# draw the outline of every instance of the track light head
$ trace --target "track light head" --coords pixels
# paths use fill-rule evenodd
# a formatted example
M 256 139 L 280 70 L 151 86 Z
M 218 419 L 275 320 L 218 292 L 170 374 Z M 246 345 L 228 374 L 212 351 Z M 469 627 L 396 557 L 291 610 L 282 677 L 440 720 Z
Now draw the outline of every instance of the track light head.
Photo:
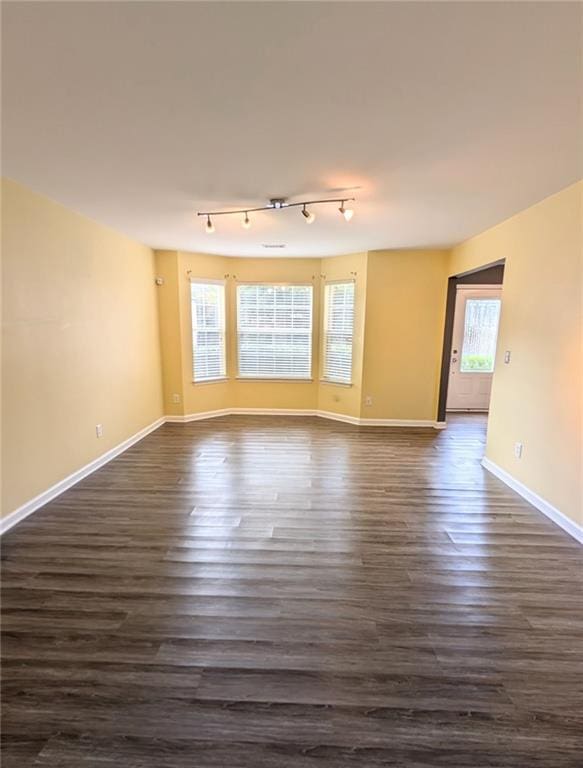
M 344 217 L 346 221 L 350 221 L 354 214 L 354 213 L 353 209 L 349 208 L 345 208 L 345 202 L 347 201 L 342 201 L 340 206 L 339 211 Z
M 315 214 L 312 212 L 308 212 L 305 205 L 304 205 L 302 209 L 302 214 L 306 219 L 306 223 L 311 224 L 315 219 Z
M 245 216 L 241 226 L 245 229 L 250 229 L 251 227 L 251 220 L 249 219 L 248 212 L 245 212 Z
M 210 234 L 214 233 L 215 229 L 210 216 L 211 215 L 207 216 L 207 220 L 205 228 L 207 234 Z

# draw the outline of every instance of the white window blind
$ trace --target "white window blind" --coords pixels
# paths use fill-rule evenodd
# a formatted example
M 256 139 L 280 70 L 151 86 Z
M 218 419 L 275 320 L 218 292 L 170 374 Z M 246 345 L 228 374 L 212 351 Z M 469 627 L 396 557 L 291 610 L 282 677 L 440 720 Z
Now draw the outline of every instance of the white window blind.
M 191 281 L 191 298 L 193 349 L 193 377 L 195 382 L 207 381 L 226 377 L 225 336 L 225 288 L 224 283 L 216 282 L 205 282 Z
M 352 380 L 352 362 L 354 311 L 354 281 L 346 282 L 330 283 L 325 286 L 324 356 L 324 365 L 323 378 L 328 381 L 339 383 L 350 384 Z
M 312 341 L 312 286 L 300 285 L 242 284 L 237 287 L 238 345 L 239 377 L 253 378 L 309 379 L 311 375 Z

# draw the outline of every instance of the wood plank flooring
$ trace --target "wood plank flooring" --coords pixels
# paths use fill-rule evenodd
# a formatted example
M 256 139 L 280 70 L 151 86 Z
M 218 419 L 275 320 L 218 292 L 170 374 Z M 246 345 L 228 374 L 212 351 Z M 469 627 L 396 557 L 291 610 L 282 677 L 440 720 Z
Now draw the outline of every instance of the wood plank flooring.
M 583 548 L 479 466 L 485 439 L 484 417 L 453 417 L 446 431 L 362 428 L 317 419 L 238 416 L 163 427 L 13 529 L 3 540 L 3 768 L 377 768 L 396 765 L 402 768 L 581 768 L 583 764 Z

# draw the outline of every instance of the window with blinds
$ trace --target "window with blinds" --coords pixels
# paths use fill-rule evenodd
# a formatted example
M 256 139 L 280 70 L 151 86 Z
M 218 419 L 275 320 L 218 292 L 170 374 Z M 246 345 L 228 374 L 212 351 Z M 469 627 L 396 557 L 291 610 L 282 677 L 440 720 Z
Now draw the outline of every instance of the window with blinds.
M 354 315 L 354 300 L 355 286 L 353 281 L 347 282 L 330 283 L 325 286 L 325 306 L 323 352 L 324 356 L 323 379 L 335 383 L 350 384 L 352 380 L 352 359 Z
M 312 318 L 313 290 L 311 285 L 240 284 L 237 288 L 238 366 L 239 376 L 243 378 L 288 379 L 309 379 L 311 375 L 312 341 Z
M 226 377 L 225 332 L 225 287 L 223 282 L 205 282 L 191 281 L 192 336 L 193 340 L 193 377 L 195 382 L 209 381 Z

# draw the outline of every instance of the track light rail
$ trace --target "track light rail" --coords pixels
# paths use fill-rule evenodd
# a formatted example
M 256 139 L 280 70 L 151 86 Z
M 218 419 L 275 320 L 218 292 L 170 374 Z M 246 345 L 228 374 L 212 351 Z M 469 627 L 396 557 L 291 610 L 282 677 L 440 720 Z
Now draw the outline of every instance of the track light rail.
M 272 199 L 269 204 L 265 206 L 250 208 L 244 208 L 235 210 L 217 211 L 211 211 L 197 212 L 197 216 L 208 216 L 231 215 L 250 213 L 268 210 L 280 210 L 285 208 L 298 207 L 320 204 L 353 202 L 356 198 L 334 198 L 336 199 L 313 200 L 289 203 L 284 199 Z
M 197 213 L 198 217 L 206 217 L 206 222 L 205 229 L 208 234 L 212 234 L 216 230 L 212 221 L 212 216 L 233 215 L 239 215 L 244 214 L 242 225 L 244 229 L 249 229 L 252 225 L 248 214 L 253 212 L 280 210 L 287 208 L 301 207 L 301 212 L 307 224 L 311 224 L 315 219 L 315 214 L 311 211 L 307 211 L 307 206 L 312 206 L 323 204 L 340 203 L 339 211 L 346 221 L 350 221 L 354 213 L 352 209 L 345 207 L 345 203 L 354 201 L 355 198 L 339 198 L 301 201 L 289 203 L 286 198 L 272 198 L 268 205 L 250 208 L 244 208 L 235 210 L 213 211 L 202 211 Z

